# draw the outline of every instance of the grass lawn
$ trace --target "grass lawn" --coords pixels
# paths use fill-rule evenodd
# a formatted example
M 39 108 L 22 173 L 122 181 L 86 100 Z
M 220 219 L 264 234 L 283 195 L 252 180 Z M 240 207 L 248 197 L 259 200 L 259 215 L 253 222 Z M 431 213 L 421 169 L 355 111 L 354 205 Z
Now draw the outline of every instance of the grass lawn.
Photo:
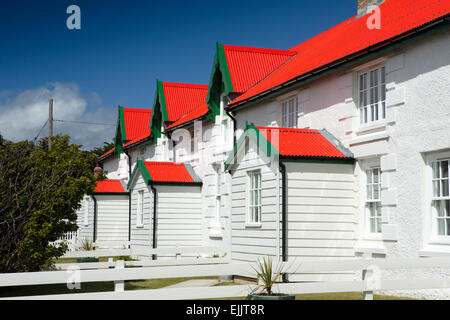
M 28 296 L 41 295 L 80 293 L 97 292 L 114 291 L 114 282 L 93 282 L 91 283 L 81 283 L 81 289 L 69 290 L 65 284 L 40 285 L 22 286 L 6 287 L 4 288 L 0 287 L 0 297 Z M 195 278 L 180 278 L 158 279 L 147 280 L 129 281 L 125 281 L 125 290 L 144 290 L 157 289 L 165 287 L 185 281 L 195 279 L 217 279 L 217 277 L 199 277 Z

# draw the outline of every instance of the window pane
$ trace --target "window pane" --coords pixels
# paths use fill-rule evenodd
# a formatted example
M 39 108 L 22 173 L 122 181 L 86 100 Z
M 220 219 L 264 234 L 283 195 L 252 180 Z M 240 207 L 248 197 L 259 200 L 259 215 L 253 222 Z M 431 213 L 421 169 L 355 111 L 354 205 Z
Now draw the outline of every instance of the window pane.
M 439 163 L 437 162 L 433 162 L 432 165 L 433 177 L 434 179 L 439 178 Z
M 385 119 L 386 117 L 386 106 L 385 102 L 382 102 L 382 119 Z
M 445 231 L 445 220 L 443 219 L 438 219 L 437 223 L 438 231 L 438 235 L 444 236 L 446 232 Z
M 436 197 L 440 197 L 440 181 L 433 181 L 433 196 Z
M 442 196 L 444 197 L 448 197 L 449 195 L 449 182 L 450 180 L 446 179 L 447 180 L 441 180 L 441 184 Z
M 448 172 L 449 166 L 448 168 L 449 164 L 449 161 L 442 161 L 441 163 L 440 161 L 441 167 L 441 178 L 448 178 L 449 176 L 449 170 Z
M 450 234 L 450 219 L 445 219 L 446 223 L 446 234 L 444 235 L 449 236 Z

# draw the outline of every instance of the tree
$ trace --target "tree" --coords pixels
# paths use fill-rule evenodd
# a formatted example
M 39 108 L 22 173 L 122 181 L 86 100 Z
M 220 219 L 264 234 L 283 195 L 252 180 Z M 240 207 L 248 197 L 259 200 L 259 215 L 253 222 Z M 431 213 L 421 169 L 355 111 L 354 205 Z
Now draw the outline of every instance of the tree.
M 92 152 L 98 157 L 102 156 L 103 155 L 109 151 L 113 148 L 114 148 L 114 143 L 112 142 L 106 142 L 106 140 L 103 144 L 103 146 L 92 149 L 91 152 Z
M 52 138 L 52 148 L 48 151 L 48 138 L 43 139 L 37 144 L 27 141 L 15 143 L 3 141 L 0 145 L 0 272 L 18 272 L 37 271 L 43 266 L 50 266 L 54 258 L 63 255 L 67 249 L 66 245 L 55 246 L 50 243 L 67 232 L 77 231 L 76 218 L 76 210 L 80 208 L 84 194 L 92 194 L 96 183 L 92 170 L 96 163 L 96 156 L 91 152 L 80 150 L 80 146 L 69 143 L 69 137 L 59 135 Z

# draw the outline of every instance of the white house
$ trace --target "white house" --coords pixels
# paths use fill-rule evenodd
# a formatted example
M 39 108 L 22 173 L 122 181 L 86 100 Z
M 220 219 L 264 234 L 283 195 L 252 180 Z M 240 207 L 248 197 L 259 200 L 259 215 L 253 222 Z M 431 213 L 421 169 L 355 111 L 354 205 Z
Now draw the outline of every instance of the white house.
M 350 258 L 367 257 L 382 258 L 450 255 L 450 206 L 449 183 L 450 147 L 450 2 L 440 0 L 359 0 L 357 14 L 327 31 L 288 50 L 253 48 L 216 44 L 216 53 L 208 86 L 158 82 L 151 115 L 143 116 L 148 130 L 130 139 L 122 131 L 120 116 L 115 148 L 101 159 L 109 177 L 127 180 L 135 218 L 140 209 L 150 210 L 152 191 L 142 172 L 142 162 L 189 163 L 202 185 L 189 186 L 197 213 L 190 213 L 194 221 L 201 220 L 201 233 L 197 234 L 198 245 L 231 245 L 233 261 L 250 261 L 261 255 L 269 255 L 287 260 Z M 293 275 L 289 281 L 318 281 L 343 275 Z M 440 276 L 440 271 L 415 270 L 401 273 L 412 278 L 417 275 Z M 151 236 L 151 215 L 143 219 L 145 237 Z M 176 194 L 188 186 L 160 186 L 168 193 Z M 416 293 L 431 297 L 450 296 L 441 290 Z M 173 204 L 179 206 L 185 205 L 183 197 L 174 197 Z M 149 237 L 134 245 L 153 245 Z M 384 277 L 396 277 L 396 273 L 386 271 Z M 144 198 L 138 198 L 138 190 L 144 191 Z M 132 170 L 138 173 L 130 180 Z M 177 245 L 173 239 L 166 245 Z

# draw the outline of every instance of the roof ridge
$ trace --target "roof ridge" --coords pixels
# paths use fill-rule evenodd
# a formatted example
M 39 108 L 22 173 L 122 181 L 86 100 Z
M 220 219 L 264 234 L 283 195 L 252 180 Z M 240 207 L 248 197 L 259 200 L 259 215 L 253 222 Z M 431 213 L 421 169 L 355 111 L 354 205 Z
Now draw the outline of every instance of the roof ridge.
M 196 84 L 186 83 L 168 82 L 162 82 L 163 84 L 163 86 L 174 87 L 184 88 L 203 89 L 208 89 L 208 85 L 206 84 Z
M 257 52 L 271 54 L 283 54 L 287 55 L 291 54 L 294 55 L 298 53 L 298 51 L 296 50 L 275 49 L 269 48 L 249 47 L 245 46 L 227 45 L 223 45 L 225 50 L 239 51 L 244 52 Z

